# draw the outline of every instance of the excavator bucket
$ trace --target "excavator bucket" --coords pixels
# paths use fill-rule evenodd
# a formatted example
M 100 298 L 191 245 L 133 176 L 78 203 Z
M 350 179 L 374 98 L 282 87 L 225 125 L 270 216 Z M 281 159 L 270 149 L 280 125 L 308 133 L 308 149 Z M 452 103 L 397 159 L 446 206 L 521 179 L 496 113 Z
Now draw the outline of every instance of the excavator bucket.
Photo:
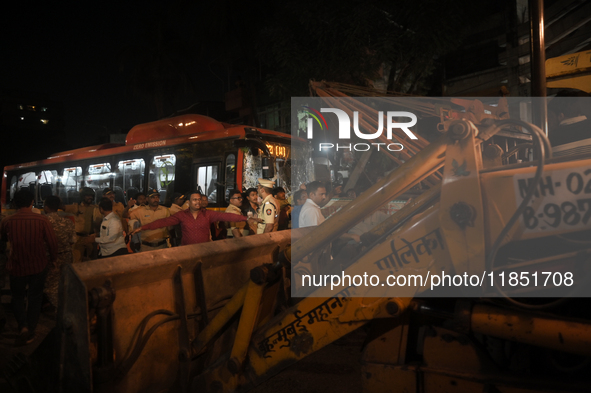
M 135 254 L 67 266 L 62 273 L 60 300 L 56 330 L 59 343 L 59 387 L 65 391 L 85 392 L 96 391 L 131 392 L 142 391 L 149 387 L 158 391 L 186 384 L 190 359 L 188 353 L 190 342 L 216 313 L 248 280 L 251 268 L 274 262 L 277 254 L 292 241 L 291 230 L 263 235 Z

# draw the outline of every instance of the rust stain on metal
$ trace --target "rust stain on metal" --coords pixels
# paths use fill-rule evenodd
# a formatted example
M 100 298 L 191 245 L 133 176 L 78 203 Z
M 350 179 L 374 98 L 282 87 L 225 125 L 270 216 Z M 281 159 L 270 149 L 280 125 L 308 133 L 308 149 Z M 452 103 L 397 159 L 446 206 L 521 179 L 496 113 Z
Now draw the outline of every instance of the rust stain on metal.
M 314 338 L 309 332 L 299 335 L 294 338 L 290 349 L 295 355 L 299 357 L 303 354 L 307 354 L 311 351 L 314 342 Z

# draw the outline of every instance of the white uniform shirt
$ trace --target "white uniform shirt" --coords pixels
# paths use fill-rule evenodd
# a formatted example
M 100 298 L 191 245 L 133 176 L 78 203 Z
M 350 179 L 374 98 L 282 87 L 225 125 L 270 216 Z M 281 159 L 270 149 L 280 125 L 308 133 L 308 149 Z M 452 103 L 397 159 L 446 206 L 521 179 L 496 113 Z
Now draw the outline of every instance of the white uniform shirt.
M 262 223 L 258 223 L 257 228 L 257 234 L 263 234 L 267 224 L 274 224 L 273 231 L 277 231 L 278 225 L 278 208 L 279 204 L 276 199 L 271 196 L 273 195 L 268 195 L 262 202 L 258 210 L 258 217 L 264 221 Z
M 117 213 L 111 212 L 102 221 L 100 229 L 100 237 L 95 238 L 95 242 L 99 244 L 100 250 L 100 255 L 104 257 L 109 255 L 122 248 L 126 248 L 121 221 Z
M 303 206 L 302 206 L 299 218 L 299 226 L 300 228 L 320 225 L 322 223 L 326 220 L 325 219 L 321 212 L 320 207 L 314 202 L 310 199 L 307 199 Z

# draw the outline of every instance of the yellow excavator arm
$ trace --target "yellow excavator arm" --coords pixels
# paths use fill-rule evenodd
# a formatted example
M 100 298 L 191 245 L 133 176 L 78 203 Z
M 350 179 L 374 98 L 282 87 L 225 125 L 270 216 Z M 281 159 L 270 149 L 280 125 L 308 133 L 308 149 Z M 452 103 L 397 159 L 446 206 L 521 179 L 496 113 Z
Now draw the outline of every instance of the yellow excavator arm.
M 536 127 L 518 121 L 485 119 L 480 125 L 467 120 L 453 120 L 444 127 L 448 131 L 317 228 L 307 228 L 141 254 L 70 266 L 64 269 L 57 330 L 59 346 L 58 384 L 64 391 L 127 392 L 138 391 L 244 392 L 303 358 L 364 325 L 368 325 L 368 339 L 362 355 L 364 388 L 369 392 L 416 391 L 583 391 L 589 382 L 574 377 L 565 382 L 550 373 L 511 373 L 502 365 L 505 354 L 487 348 L 494 344 L 521 351 L 513 342 L 532 348 L 531 361 L 536 362 L 536 355 L 553 356 L 554 351 L 580 356 L 583 368 L 591 353 L 591 325 L 589 315 L 573 320 L 560 311 L 560 299 L 570 294 L 569 278 L 586 279 L 590 244 L 576 237 L 591 230 L 591 158 L 578 160 L 550 159 L 548 141 Z M 443 167 L 443 180 L 361 237 L 362 245 L 347 247 L 329 258 L 323 249 L 363 218 Z M 483 162 L 481 144 L 501 129 L 509 126 L 526 128 L 534 135 L 537 162 L 504 166 Z M 511 295 L 548 293 L 558 300 L 528 303 Z M 344 280 L 365 274 L 379 278 L 376 285 Z M 310 284 L 313 274 L 326 279 L 320 288 Z M 289 287 L 296 289 L 299 298 L 289 298 Z M 552 288 L 548 291 L 546 272 L 551 272 Z M 464 280 L 456 286 L 454 276 Z

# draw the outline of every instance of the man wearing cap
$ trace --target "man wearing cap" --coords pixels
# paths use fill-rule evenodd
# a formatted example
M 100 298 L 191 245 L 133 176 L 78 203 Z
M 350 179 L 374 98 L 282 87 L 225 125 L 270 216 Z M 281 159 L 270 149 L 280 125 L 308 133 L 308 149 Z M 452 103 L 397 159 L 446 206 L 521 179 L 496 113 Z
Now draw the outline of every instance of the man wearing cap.
M 90 235 L 97 232 L 103 219 L 97 205 L 93 204 L 95 197 L 95 193 L 93 189 L 88 187 L 82 187 L 79 192 L 81 203 L 75 203 L 70 205 L 66 205 L 64 212 L 74 214 L 76 238 L 73 247 L 73 258 L 74 262 L 86 261 L 92 259 L 96 259 L 97 255 L 93 240 Z
M 109 198 L 112 202 L 113 206 L 112 212 L 116 213 L 119 217 L 120 218 L 122 218 L 125 207 L 124 207 L 123 203 L 115 201 L 115 193 L 112 188 L 107 187 L 103 191 L 103 197 Z
M 161 219 L 153 222 L 135 230 L 132 234 L 133 235 L 144 230 L 152 230 L 159 228 L 180 224 L 182 229 L 182 245 L 205 243 L 210 241 L 210 237 L 209 230 L 211 223 L 218 221 L 240 222 L 247 221 L 254 223 L 258 220 L 240 215 L 228 213 L 223 213 L 201 208 L 201 193 L 192 193 L 190 197 L 190 202 L 189 209 L 182 211 L 167 218 Z
M 273 231 L 277 231 L 278 225 L 279 202 L 273 197 L 272 193 L 274 185 L 273 181 L 260 178 L 258 180 L 258 191 L 259 195 L 262 199 L 262 202 L 259 207 L 258 216 L 262 220 L 257 227 L 257 234 L 268 233 Z
M 131 220 L 137 220 L 143 226 L 144 226 L 158 220 L 169 217 L 170 215 L 168 208 L 160 205 L 160 193 L 155 189 L 149 189 L 147 193 L 147 201 L 148 205 L 134 210 L 129 214 L 130 218 L 130 228 L 132 225 Z M 141 234 L 141 252 L 167 248 L 168 246 L 167 238 L 169 237 L 168 231 L 166 227 L 156 227 L 155 229 L 147 231 Z

